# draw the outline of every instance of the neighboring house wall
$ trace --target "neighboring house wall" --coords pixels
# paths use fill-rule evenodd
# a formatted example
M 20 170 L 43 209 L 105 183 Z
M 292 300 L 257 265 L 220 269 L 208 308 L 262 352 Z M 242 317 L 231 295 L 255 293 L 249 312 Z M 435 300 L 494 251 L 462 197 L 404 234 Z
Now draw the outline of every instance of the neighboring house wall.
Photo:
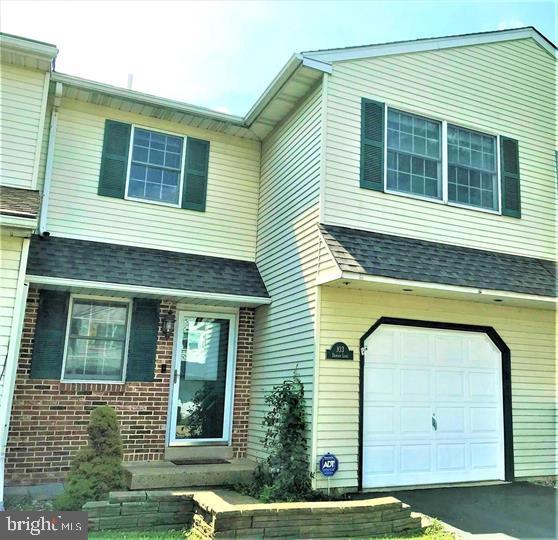
M 555 60 L 532 39 L 514 41 L 334 63 L 327 90 L 327 116 L 326 181 L 324 195 L 324 222 L 348 227 L 541 258 L 555 258 L 555 132 L 556 120 L 555 83 Z M 385 102 L 393 107 L 489 133 L 509 136 L 519 141 L 521 180 L 522 218 L 518 219 L 363 189 L 359 186 L 360 164 L 361 101 L 363 97 Z
M 169 389 L 174 337 L 172 333 L 166 338 L 159 327 L 154 380 L 149 382 L 127 382 L 123 384 L 63 382 L 59 380 L 29 379 L 39 301 L 39 291 L 33 288 L 28 295 L 22 339 L 6 459 L 6 482 L 10 485 L 27 485 L 62 481 L 68 471 L 71 459 L 87 440 L 86 430 L 91 410 L 98 406 L 107 404 L 115 408 L 119 417 L 125 461 L 160 460 L 164 458 L 169 398 Z M 239 319 L 232 446 L 235 457 L 244 457 L 246 453 L 247 427 L 246 416 L 249 404 L 249 386 L 253 341 L 254 308 L 240 308 Z M 176 305 L 163 300 L 160 309 L 160 317 L 176 310 Z M 168 367 L 162 372 L 163 363 Z
M 40 71 L 2 63 L 0 72 L 0 184 L 29 189 L 34 189 L 38 171 L 39 156 L 46 103 L 46 87 L 50 74 Z
M 92 240 L 239 259 L 254 260 L 255 255 L 260 146 L 259 142 L 226 135 L 141 115 L 83 103 L 64 97 L 59 110 L 47 228 L 51 234 L 87 240 Z M 210 141 L 208 183 L 206 211 L 202 212 L 144 202 L 138 202 L 97 195 L 103 143 L 105 119 L 117 120 L 171 133 L 190 136 Z
M 332 452 L 339 458 L 341 465 L 338 472 L 331 481 L 331 486 L 357 488 L 359 409 L 359 365 L 358 354 L 361 336 L 382 316 L 494 327 L 511 351 L 511 372 L 515 474 L 517 478 L 557 474 L 557 448 L 555 436 L 556 408 L 556 349 L 555 338 L 556 320 L 554 311 L 498 306 L 479 303 L 375 292 L 345 288 L 321 287 L 320 351 L 324 351 L 336 341 L 344 341 L 356 354 L 353 362 L 332 362 L 320 357 L 319 378 L 317 455 Z M 318 487 L 326 487 L 326 482 L 320 477 Z
M 14 318 L 14 313 L 17 297 L 17 289 L 21 258 L 23 247 L 23 239 L 19 237 L 10 236 L 7 231 L 2 230 L 0 237 L 0 371 L 2 375 L 0 378 L 0 403 L 4 405 L 6 403 L 3 397 L 3 393 L 5 381 L 6 362 Z
M 321 87 L 317 87 L 299 106 L 295 112 L 262 143 L 262 159 L 258 230 L 257 265 L 273 300 L 272 305 L 258 308 L 256 312 L 254 361 L 253 365 L 248 455 L 253 458 L 261 455 L 261 439 L 264 434 L 262 419 L 265 412 L 264 397 L 275 385 L 292 376 L 296 368 L 305 386 L 305 392 L 309 406 L 312 398 L 314 351 L 315 276 L 318 260 L 319 240 L 317 232 L 321 149 Z M 308 407 L 308 422 L 312 418 Z

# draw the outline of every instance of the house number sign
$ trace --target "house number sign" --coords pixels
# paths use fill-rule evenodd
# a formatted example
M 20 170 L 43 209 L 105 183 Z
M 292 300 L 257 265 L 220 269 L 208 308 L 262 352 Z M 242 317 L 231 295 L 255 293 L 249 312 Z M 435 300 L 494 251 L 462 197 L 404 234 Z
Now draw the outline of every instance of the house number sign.
M 353 351 L 349 350 L 348 346 L 342 342 L 335 342 L 331 348 L 326 350 L 326 359 L 339 360 L 353 360 Z

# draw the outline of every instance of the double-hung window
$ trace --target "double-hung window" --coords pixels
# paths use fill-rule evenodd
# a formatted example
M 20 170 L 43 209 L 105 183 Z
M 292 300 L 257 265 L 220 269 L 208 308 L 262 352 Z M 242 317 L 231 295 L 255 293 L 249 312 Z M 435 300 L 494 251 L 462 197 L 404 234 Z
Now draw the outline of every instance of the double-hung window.
M 123 381 L 125 373 L 125 362 L 129 329 L 130 307 L 130 301 L 107 301 L 88 298 L 73 297 L 70 306 L 63 376 L 64 380 Z
M 133 131 L 131 160 L 130 165 L 128 188 L 128 197 L 166 203 L 175 205 L 179 203 L 182 172 L 184 138 L 135 127 Z
M 447 131 L 448 147 L 448 201 L 460 204 L 492 210 L 498 210 L 498 181 L 496 164 L 496 137 L 475 132 L 455 126 L 448 125 Z
M 388 108 L 387 137 L 387 190 L 412 194 L 417 196 L 441 199 L 442 195 L 441 152 L 441 123 Z
M 449 205 L 470 208 L 517 218 L 521 218 L 521 200 L 519 142 L 506 135 L 495 135 L 456 125 L 442 119 L 434 119 L 390 107 L 385 103 L 363 97 L 361 113 L 361 155 L 360 184 L 362 188 L 407 196 Z

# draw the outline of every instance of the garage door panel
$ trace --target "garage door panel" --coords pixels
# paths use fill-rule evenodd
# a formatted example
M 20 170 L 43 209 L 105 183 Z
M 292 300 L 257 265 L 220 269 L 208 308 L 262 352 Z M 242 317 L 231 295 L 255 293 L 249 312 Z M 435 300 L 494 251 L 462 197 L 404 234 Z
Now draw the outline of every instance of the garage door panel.
M 400 434 L 403 435 L 410 434 L 415 435 L 419 434 L 431 437 L 432 433 L 432 412 L 430 407 L 416 406 L 417 405 L 409 407 L 405 406 L 401 406 L 400 411 L 400 416 L 401 420 L 400 425 Z
M 401 396 L 414 399 L 420 398 L 429 400 L 431 393 L 431 371 L 426 369 L 409 369 L 404 367 L 399 369 L 400 379 L 400 388 Z
M 437 444 L 436 448 L 437 452 L 437 471 L 464 471 L 466 468 L 466 443 L 453 443 L 451 444 Z
M 381 327 L 366 340 L 364 375 L 363 432 L 363 462 L 362 473 L 363 487 L 382 487 L 504 479 L 504 455 L 501 367 L 501 354 L 486 335 L 479 333 L 408 327 L 390 325 Z M 381 354 L 376 353 L 376 339 L 380 345 Z
M 435 412 L 437 427 L 437 433 L 441 435 L 448 433 L 456 434 L 460 434 L 462 435 L 466 433 L 466 420 L 465 409 L 462 407 L 436 407 Z
M 460 371 L 438 370 L 435 375 L 435 386 L 436 392 L 435 396 L 437 400 L 441 400 L 462 401 L 465 394 L 465 380 L 464 373 Z
M 411 472 L 427 472 L 432 470 L 432 450 L 431 445 L 420 444 L 418 445 L 409 445 L 401 446 L 400 452 L 401 464 L 400 468 L 402 473 Z

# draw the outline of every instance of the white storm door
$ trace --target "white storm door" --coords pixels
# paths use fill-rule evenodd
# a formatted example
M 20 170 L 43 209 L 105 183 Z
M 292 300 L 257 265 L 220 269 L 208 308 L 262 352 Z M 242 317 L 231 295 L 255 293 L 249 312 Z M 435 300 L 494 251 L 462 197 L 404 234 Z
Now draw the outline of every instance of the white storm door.
M 365 488 L 505 479 L 501 353 L 485 333 L 386 325 L 381 325 L 365 342 L 363 409 L 363 448 L 362 483 Z
M 171 384 L 171 398 L 169 420 L 169 445 L 173 446 L 218 443 L 227 444 L 231 441 L 236 339 L 236 315 L 219 313 L 179 312 L 175 333 L 173 369 Z

